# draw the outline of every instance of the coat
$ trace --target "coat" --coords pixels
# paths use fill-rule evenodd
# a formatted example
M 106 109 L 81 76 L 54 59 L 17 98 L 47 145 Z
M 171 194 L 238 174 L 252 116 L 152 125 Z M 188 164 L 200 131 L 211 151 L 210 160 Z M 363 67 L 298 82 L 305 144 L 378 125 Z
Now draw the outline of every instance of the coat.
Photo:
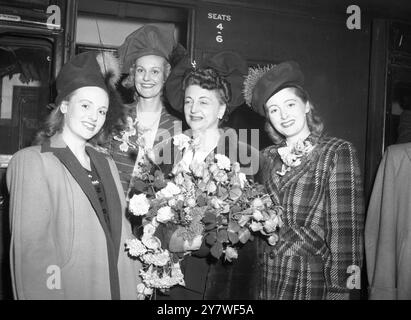
M 282 206 L 284 210 L 283 219 L 284 225 L 280 228 L 279 241 L 273 246 L 266 245 L 263 249 L 264 265 L 261 283 L 262 289 L 260 298 L 265 299 L 309 300 L 318 299 L 348 299 L 352 290 L 360 288 L 360 271 L 363 259 L 363 227 L 364 218 L 363 187 L 356 152 L 351 143 L 340 139 L 329 137 L 310 137 L 315 147 L 299 166 L 293 168 L 282 177 L 276 173 L 281 167 L 282 161 L 278 153 L 278 146 L 271 146 L 262 151 L 259 181 L 263 183 L 272 197 L 273 203 Z
M 185 279 L 185 286 L 176 286 L 171 289 L 168 296 L 157 295 L 159 299 L 183 300 L 220 300 L 243 299 L 256 299 L 258 290 L 259 260 L 257 256 L 257 239 L 245 244 L 239 251 L 238 259 L 230 263 L 212 258 L 209 253 L 210 247 L 203 241 L 200 249 L 185 257 L 181 264 L 182 271 Z M 258 171 L 259 161 L 259 151 L 251 146 L 239 140 L 234 130 L 226 128 L 214 152 L 224 154 L 229 157 L 232 163 L 238 161 L 244 173 L 250 177 Z M 170 142 L 158 146 L 159 150 L 155 150 L 156 155 L 162 158 L 163 162 L 160 166 L 164 174 L 171 172 L 172 167 L 182 159 L 182 153 Z M 162 224 L 157 230 L 157 235 L 163 243 L 168 243 L 171 235 Z
M 369 287 L 369 299 L 387 299 L 391 300 L 402 299 L 411 299 L 411 194 L 411 143 L 388 146 L 380 164 L 375 181 L 367 213 L 365 233 L 365 246 Z
M 105 224 L 102 209 L 95 190 L 83 168 L 58 133 L 42 145 L 25 148 L 14 155 L 7 170 L 7 182 L 10 194 L 10 216 L 11 238 L 10 258 L 14 299 L 136 299 L 139 265 L 128 257 L 123 243 L 131 236 L 131 228 L 125 217 L 125 200 L 118 174 L 112 158 L 87 145 L 86 150 L 99 175 L 105 191 L 110 220 L 111 233 Z

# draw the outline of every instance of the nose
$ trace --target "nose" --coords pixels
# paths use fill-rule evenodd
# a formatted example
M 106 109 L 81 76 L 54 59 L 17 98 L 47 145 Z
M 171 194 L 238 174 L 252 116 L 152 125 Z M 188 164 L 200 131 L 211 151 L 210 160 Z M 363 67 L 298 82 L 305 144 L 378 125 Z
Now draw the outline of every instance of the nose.
M 191 113 L 195 113 L 198 112 L 198 102 L 193 102 L 191 106 Z
M 145 71 L 143 75 L 143 80 L 146 81 L 150 80 L 149 74 L 150 73 Z
M 280 114 L 281 112 L 280 116 L 281 114 L 281 119 L 283 120 L 287 119 L 289 115 L 287 111 L 283 109 L 280 109 Z
M 90 108 L 89 112 L 88 113 L 88 119 L 91 121 L 96 122 L 98 117 L 98 110 L 93 108 Z

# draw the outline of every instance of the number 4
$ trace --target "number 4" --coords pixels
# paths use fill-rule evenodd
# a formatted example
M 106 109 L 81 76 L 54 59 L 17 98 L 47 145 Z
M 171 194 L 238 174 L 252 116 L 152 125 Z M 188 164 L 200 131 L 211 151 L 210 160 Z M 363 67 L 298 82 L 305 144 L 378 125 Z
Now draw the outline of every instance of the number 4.
M 221 23 L 217 25 L 216 28 L 222 30 L 224 29 L 222 23 Z

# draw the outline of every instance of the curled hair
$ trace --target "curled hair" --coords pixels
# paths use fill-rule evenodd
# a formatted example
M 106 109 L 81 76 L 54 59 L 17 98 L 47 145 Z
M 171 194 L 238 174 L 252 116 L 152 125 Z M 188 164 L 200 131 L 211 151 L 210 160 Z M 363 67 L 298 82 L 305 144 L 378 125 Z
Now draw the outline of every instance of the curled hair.
M 197 85 L 204 89 L 209 90 L 214 90 L 218 93 L 217 97 L 220 104 L 226 104 L 226 108 L 225 113 L 222 120 L 224 121 L 227 119 L 228 111 L 228 105 L 232 97 L 231 92 L 231 88 L 229 83 L 224 77 L 220 76 L 218 72 L 212 68 L 200 68 L 190 72 L 186 75 L 183 81 L 183 90 L 184 90 L 191 85 Z
M 306 114 L 307 124 L 310 131 L 312 135 L 318 137 L 322 135 L 324 127 L 323 121 L 318 115 L 313 105 L 310 101 L 308 93 L 302 88 L 298 86 L 294 86 L 292 87 L 284 87 L 291 89 L 295 95 L 301 99 L 304 104 L 309 103 L 310 107 L 310 111 Z M 285 139 L 285 137 L 277 131 L 271 123 L 266 113 L 265 129 L 268 135 L 273 142 L 273 143 L 277 145 L 282 143 Z M 281 87 L 277 92 L 283 89 L 285 89 Z M 267 112 L 266 107 L 264 112 Z

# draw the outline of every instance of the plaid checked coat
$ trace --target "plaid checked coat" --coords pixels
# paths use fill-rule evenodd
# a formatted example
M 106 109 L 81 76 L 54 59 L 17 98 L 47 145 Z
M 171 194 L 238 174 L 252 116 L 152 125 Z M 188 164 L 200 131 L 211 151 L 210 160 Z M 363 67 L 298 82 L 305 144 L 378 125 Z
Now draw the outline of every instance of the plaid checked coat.
M 316 137 L 310 136 L 309 139 L 316 144 L 314 149 L 302 162 L 300 166 L 293 168 L 282 177 L 275 172 L 281 168 L 282 162 L 277 150 L 278 146 L 271 146 L 263 150 L 259 178 L 260 182 L 264 183 L 274 202 L 284 207 L 284 225 L 281 229 L 279 241 L 272 247 L 265 243 L 262 246 L 263 269 L 260 294 L 260 299 L 296 299 L 301 300 L 324 299 L 348 299 L 351 289 L 360 287 L 360 270 L 363 258 L 363 239 L 364 217 L 363 192 L 362 182 L 355 150 L 351 143 L 340 139 L 329 137 Z

